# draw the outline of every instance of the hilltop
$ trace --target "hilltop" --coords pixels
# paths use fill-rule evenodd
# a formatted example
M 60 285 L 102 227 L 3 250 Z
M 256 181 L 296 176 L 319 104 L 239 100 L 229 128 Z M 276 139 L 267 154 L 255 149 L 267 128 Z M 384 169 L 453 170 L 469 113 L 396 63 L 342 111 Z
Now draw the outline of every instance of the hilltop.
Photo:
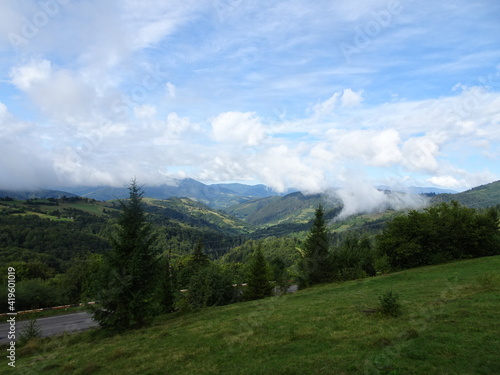
M 90 332 L 63 336 L 29 344 L 26 348 L 18 349 L 17 369 L 34 373 L 135 374 L 139 373 L 190 374 L 298 374 L 423 374 L 436 375 L 469 374 L 492 374 L 497 372 L 500 347 L 497 313 L 500 306 L 498 301 L 500 256 L 496 256 L 414 269 L 387 275 L 336 284 L 325 284 L 289 295 L 219 307 L 207 308 L 197 313 L 174 314 L 158 317 L 151 327 L 110 337 Z M 378 296 L 389 290 L 399 293 L 404 314 L 396 319 L 377 314 Z M 0 373 L 11 373 L 7 366 L 1 366 Z

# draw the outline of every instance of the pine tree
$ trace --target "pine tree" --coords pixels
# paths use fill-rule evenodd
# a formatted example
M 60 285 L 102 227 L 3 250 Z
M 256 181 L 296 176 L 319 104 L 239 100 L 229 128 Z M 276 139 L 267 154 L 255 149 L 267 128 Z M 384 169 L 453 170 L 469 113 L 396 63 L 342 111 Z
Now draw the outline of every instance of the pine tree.
M 162 312 L 166 313 L 170 313 L 174 311 L 175 298 L 174 287 L 174 279 L 173 270 L 170 264 L 169 258 L 166 258 L 163 263 L 161 269 L 162 269 L 162 273 L 160 277 L 159 294 L 159 301 L 161 308 Z
M 254 251 L 253 257 L 249 266 L 248 281 L 244 296 L 246 300 L 254 300 L 264 298 L 272 295 L 272 291 L 273 287 L 270 283 L 270 274 L 268 265 L 262 252 L 260 246 Z
M 299 264 L 299 268 L 301 272 L 300 286 L 304 287 L 328 281 L 331 277 L 331 271 L 329 255 L 329 244 L 327 230 L 324 218 L 324 211 L 322 205 L 319 205 L 315 212 L 315 217 L 302 251 L 302 258 Z
M 210 262 L 208 255 L 203 252 L 203 242 L 199 239 L 196 244 L 192 255 L 191 262 L 195 267 L 195 268 L 199 268 L 208 265 Z
M 100 307 L 94 311 L 94 318 L 102 327 L 114 330 L 123 330 L 143 325 L 150 314 L 153 300 L 154 288 L 154 279 L 157 275 L 156 268 L 156 255 L 152 247 L 153 240 L 152 230 L 146 219 L 142 203 L 143 192 L 134 179 L 129 187 L 129 201 L 120 201 L 122 212 L 118 222 L 118 228 L 115 236 L 111 238 L 112 250 L 105 257 L 101 284 Z

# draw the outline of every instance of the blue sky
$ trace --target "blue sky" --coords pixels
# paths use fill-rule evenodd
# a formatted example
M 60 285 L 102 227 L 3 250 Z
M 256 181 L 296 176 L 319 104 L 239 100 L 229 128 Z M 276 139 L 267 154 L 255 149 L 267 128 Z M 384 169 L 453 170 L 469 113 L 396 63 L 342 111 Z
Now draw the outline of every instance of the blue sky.
M 462 190 L 500 179 L 500 2 L 493 0 L 465 1 L 345 0 L 316 1 L 178 0 L 163 1 L 143 0 L 41 0 L 4 0 L 0 7 L 0 189 L 81 185 L 124 185 L 133 177 L 149 185 L 168 183 L 173 178 L 191 177 L 207 183 L 227 181 L 263 183 L 279 191 L 293 187 L 308 192 L 319 192 L 333 186 L 386 185 L 397 186 L 433 186 Z

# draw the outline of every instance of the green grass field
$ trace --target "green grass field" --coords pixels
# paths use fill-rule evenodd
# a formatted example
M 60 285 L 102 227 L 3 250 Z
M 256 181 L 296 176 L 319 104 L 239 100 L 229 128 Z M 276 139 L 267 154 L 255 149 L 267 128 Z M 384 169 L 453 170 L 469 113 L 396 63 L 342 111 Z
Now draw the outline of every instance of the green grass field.
M 4 355 L 0 367 L 1 374 L 239 374 L 385 374 L 389 375 L 498 374 L 500 369 L 499 288 L 500 256 L 420 268 L 356 281 L 318 286 L 290 295 L 207 309 L 182 315 L 173 314 L 157 318 L 151 327 L 111 337 L 94 332 L 88 332 L 32 342 L 17 351 L 16 369 L 9 368 Z M 387 317 L 373 310 L 378 307 L 378 296 L 391 290 L 399 294 L 404 314 L 396 318 Z

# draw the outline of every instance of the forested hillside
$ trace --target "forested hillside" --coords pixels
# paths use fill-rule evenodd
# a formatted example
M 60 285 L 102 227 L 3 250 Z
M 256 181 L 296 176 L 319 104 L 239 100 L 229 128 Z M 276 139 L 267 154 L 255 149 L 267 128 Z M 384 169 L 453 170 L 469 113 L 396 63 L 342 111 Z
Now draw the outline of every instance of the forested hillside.
M 456 201 L 465 206 L 473 208 L 487 208 L 493 206 L 500 205 L 500 180 L 489 184 L 479 186 L 464 192 L 455 194 L 441 194 L 437 195 L 432 198 L 432 203 L 437 203 L 444 202 L 448 203 L 452 201 Z
M 6 198 L 0 199 L 0 261 L 3 265 L 11 261 L 29 261 L 40 260 L 59 272 L 67 268 L 73 259 L 93 253 L 102 253 L 109 249 L 109 240 L 113 232 L 113 226 L 119 211 L 118 201 L 101 202 L 86 198 L 72 197 L 73 198 L 17 200 Z M 145 208 L 158 236 L 158 246 L 163 251 L 181 255 L 191 251 L 195 242 L 200 239 L 204 242 L 208 253 L 216 258 L 243 241 L 241 237 L 248 233 L 249 227 L 243 222 L 191 200 L 174 198 L 166 201 L 147 199 Z
M 294 223 L 308 223 L 313 217 L 315 208 L 320 204 L 323 204 L 327 210 L 335 209 L 341 206 L 340 201 L 319 194 L 311 195 L 305 195 L 300 192 L 296 192 L 283 196 L 276 196 L 256 199 L 233 206 L 226 209 L 227 212 L 254 225 L 264 225 L 268 226 L 272 225 Z

